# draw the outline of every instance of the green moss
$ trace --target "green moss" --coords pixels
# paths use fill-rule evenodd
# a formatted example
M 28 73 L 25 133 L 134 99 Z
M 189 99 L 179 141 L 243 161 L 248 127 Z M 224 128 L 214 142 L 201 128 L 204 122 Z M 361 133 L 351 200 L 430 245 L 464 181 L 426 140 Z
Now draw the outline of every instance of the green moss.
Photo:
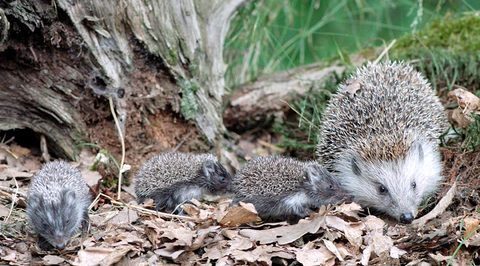
M 406 35 L 399 39 L 395 46 L 391 49 L 391 58 L 412 61 L 419 71 L 425 74 L 436 90 L 440 90 L 446 87 L 451 90 L 455 84 L 475 90 L 479 88 L 480 74 L 480 54 L 478 53 L 480 49 L 480 16 L 468 14 L 462 17 L 452 17 L 447 15 L 444 19 L 435 21 L 419 32 Z
M 443 48 L 449 51 L 458 52 L 477 52 L 480 48 L 480 16 L 470 14 L 459 18 L 448 15 L 444 18 L 433 21 L 428 27 L 416 33 L 407 35 L 399 39 L 393 51 L 397 51 L 401 53 L 414 53 L 415 49 L 428 47 L 429 49 L 436 48 Z
M 180 86 L 182 91 L 181 108 L 181 112 L 182 114 L 187 120 L 195 118 L 199 108 L 198 105 L 195 95 L 196 91 L 200 88 L 196 81 L 192 80 L 181 80 L 179 83 Z

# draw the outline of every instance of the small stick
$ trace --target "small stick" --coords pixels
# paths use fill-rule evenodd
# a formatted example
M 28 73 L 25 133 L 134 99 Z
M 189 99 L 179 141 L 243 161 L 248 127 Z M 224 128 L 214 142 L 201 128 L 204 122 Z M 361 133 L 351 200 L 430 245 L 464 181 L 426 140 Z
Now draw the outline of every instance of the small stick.
M 121 143 L 122 155 L 119 167 L 118 181 L 118 185 L 117 200 L 120 200 L 121 195 L 122 175 L 122 171 L 124 163 L 125 157 L 125 143 L 123 134 L 116 114 L 114 108 L 113 100 L 112 97 L 109 97 L 109 103 L 111 112 L 114 119 Z
M 15 177 L 14 176 L 15 187 L 16 185 L 15 193 L 12 194 L 12 201 L 8 216 L 6 218 L 4 221 L 4 223 L 7 223 L 8 219 L 10 218 L 11 214 L 13 211 L 15 203 L 17 199 L 17 197 L 18 189 L 19 189 L 17 181 Z
M 185 216 L 177 215 L 161 212 L 151 210 L 138 206 L 125 203 L 115 200 L 111 197 L 102 193 L 100 193 L 97 197 L 98 199 L 101 195 L 102 196 L 110 200 L 113 204 L 130 208 L 135 209 L 143 213 L 156 215 L 160 217 L 169 218 L 175 218 L 192 221 L 199 221 L 201 220 L 196 218 Z
M 0 186 L 0 190 L 3 191 L 10 193 L 14 193 L 26 199 L 27 197 L 27 195 L 22 192 L 18 191 L 18 189 L 13 189 L 8 187 Z
M 390 42 L 390 43 L 382 52 L 374 62 L 374 64 L 377 64 L 385 55 L 388 51 L 392 48 L 396 41 L 396 39 L 395 39 Z

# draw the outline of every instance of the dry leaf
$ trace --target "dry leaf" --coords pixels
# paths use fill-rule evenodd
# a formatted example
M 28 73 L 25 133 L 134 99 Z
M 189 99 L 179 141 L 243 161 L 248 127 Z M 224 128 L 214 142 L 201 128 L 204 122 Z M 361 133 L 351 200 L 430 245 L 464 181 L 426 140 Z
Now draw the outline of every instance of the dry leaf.
M 329 227 L 334 228 L 338 230 L 343 232 L 348 241 L 354 246 L 358 248 L 361 246 L 363 240 L 362 237 L 364 228 L 364 224 L 360 222 L 353 222 L 349 223 L 340 218 L 336 216 L 326 216 L 326 225 Z
M 480 223 L 480 220 L 477 219 L 472 217 L 466 217 L 464 220 L 465 230 L 463 234 L 463 237 L 467 239 L 474 235 L 476 232 Z
M 313 247 L 313 242 L 310 242 L 301 249 L 296 252 L 296 259 L 305 266 L 316 265 L 335 265 L 335 255 L 330 252 L 326 247 L 322 245 L 319 247 Z
M 455 194 L 456 190 L 456 181 L 452 186 L 445 195 L 434 208 L 434 209 L 422 217 L 415 219 L 412 223 L 413 225 L 417 225 L 419 227 L 423 226 L 426 222 L 436 217 L 445 211 L 446 209 L 451 203 Z
M 298 224 L 288 226 L 278 227 L 270 229 L 264 230 L 260 230 L 246 229 L 240 230 L 240 235 L 248 237 L 252 240 L 261 242 L 259 244 L 265 244 L 277 242 L 281 245 L 293 242 L 304 235 L 308 233 L 316 233 L 325 222 L 324 210 L 323 208 L 323 213 L 315 214 L 312 220 L 306 220 L 304 219 L 300 220 Z
M 337 257 L 340 261 L 344 261 L 343 257 L 340 252 L 337 248 L 334 243 L 325 239 L 323 239 L 323 241 L 325 245 L 326 248 Z
M 10 211 L 11 210 L 7 207 L 1 204 L 0 205 L 0 217 L 7 217 L 9 215 Z
M 435 254 L 429 253 L 428 255 L 437 262 L 441 262 L 448 261 L 452 259 L 452 256 L 445 256 L 441 254 Z
M 234 227 L 252 222 L 258 222 L 262 220 L 258 216 L 253 204 L 240 202 L 240 206 L 236 206 L 232 208 L 230 208 L 223 218 L 218 222 L 223 226 L 234 226 Z
M 91 187 L 95 187 L 102 178 L 102 176 L 96 171 L 92 171 L 89 169 L 83 169 L 81 172 L 81 173 L 87 184 L 87 185 Z
M 86 248 L 78 252 L 78 256 L 72 265 L 90 266 L 88 265 L 111 265 L 119 261 L 127 252 L 131 250 L 131 247 L 119 248 L 90 247 Z
M 46 265 L 57 265 L 65 261 L 65 259 L 61 257 L 52 255 L 47 255 L 42 259 L 45 266 Z
M 16 251 L 14 251 L 12 250 L 11 252 L 4 256 L 0 257 L 1 260 L 15 262 L 16 260 L 16 255 L 17 255 Z
M 480 98 L 479 98 L 474 94 L 466 90 L 461 88 L 458 88 L 448 93 L 448 97 L 455 99 L 461 108 L 470 110 L 471 111 L 480 110 Z
M 448 97 L 455 99 L 459 105 L 459 107 L 453 111 L 451 119 L 461 128 L 467 128 L 474 120 L 471 114 L 480 114 L 480 100 L 477 96 L 470 92 L 462 88 L 458 88 L 448 93 Z
M 132 209 L 124 208 L 119 212 L 112 218 L 108 221 L 108 223 L 116 225 L 126 224 L 130 224 L 138 220 L 138 216 L 136 211 Z
M 164 248 L 166 249 L 159 249 L 154 251 L 155 253 L 156 254 L 161 256 L 164 257 L 173 259 L 174 261 L 178 259 L 186 250 L 171 250 Z
M 353 95 L 359 90 L 361 89 L 361 85 L 360 80 L 356 79 L 350 79 L 346 81 L 345 86 L 342 87 L 342 90 L 346 92 L 350 95 L 352 96 Z

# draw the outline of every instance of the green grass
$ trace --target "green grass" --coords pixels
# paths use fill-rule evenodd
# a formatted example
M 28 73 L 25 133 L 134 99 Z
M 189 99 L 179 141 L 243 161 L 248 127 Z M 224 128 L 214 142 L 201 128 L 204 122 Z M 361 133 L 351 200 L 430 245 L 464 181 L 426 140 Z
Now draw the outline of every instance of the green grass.
M 314 0 L 291 1 L 281 0 L 267 0 L 263 1 L 254 1 L 242 8 L 232 22 L 225 44 L 225 60 L 228 65 L 226 78 L 228 87 L 233 87 L 237 85 L 256 78 L 263 73 L 269 73 L 287 69 L 355 52 L 369 46 L 378 46 L 408 33 L 415 32 L 436 18 L 440 18 L 447 12 L 458 13 L 480 9 L 480 1 L 474 0 L 455 1 L 445 0 L 432 1 L 418 0 L 379 1 L 373 0 L 330 0 L 326 1 Z

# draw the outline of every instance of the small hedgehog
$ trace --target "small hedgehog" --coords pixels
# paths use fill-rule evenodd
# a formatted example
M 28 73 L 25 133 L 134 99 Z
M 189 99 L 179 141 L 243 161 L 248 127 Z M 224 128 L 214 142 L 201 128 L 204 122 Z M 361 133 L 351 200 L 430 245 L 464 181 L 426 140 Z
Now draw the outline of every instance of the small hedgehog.
M 214 195 L 228 192 L 230 190 L 231 176 L 227 170 L 220 164 L 215 156 L 210 154 L 200 154 L 173 152 L 167 152 L 155 156 L 149 159 L 140 169 L 135 179 L 135 192 L 139 203 L 142 203 L 146 198 L 151 198 L 155 201 L 157 210 L 173 211 L 179 204 L 192 199 L 201 199 L 203 195 L 208 194 Z
M 434 192 L 442 179 L 441 172 L 441 160 L 438 148 L 440 135 L 449 127 L 442 105 L 426 79 L 410 66 L 402 62 L 386 62 L 377 64 L 370 63 L 358 69 L 348 82 L 341 85 L 337 94 L 332 97 L 324 113 L 317 153 L 320 162 L 340 178 L 343 186 L 354 197 L 354 201 L 365 207 L 369 207 L 388 214 L 403 223 L 409 223 L 416 217 L 418 207 L 424 198 Z
M 340 185 L 337 179 L 332 176 L 327 170 L 315 162 L 302 162 L 291 158 L 273 155 L 275 156 L 258 157 L 249 161 L 237 172 L 232 183 L 232 189 L 236 194 L 234 202 L 244 201 L 253 204 L 262 220 L 271 221 L 287 220 L 291 222 L 295 222 L 309 214 L 312 209 L 328 204 L 336 204 L 347 198 L 347 195 Z
M 46 249 L 53 247 L 62 249 L 81 226 L 84 232 L 88 229 L 88 208 L 91 202 L 91 198 L 88 187 L 79 170 L 64 161 L 47 162 L 42 168 L 33 178 L 28 192 L 27 209 L 27 214 L 35 232 L 39 234 L 39 244 L 41 248 Z

